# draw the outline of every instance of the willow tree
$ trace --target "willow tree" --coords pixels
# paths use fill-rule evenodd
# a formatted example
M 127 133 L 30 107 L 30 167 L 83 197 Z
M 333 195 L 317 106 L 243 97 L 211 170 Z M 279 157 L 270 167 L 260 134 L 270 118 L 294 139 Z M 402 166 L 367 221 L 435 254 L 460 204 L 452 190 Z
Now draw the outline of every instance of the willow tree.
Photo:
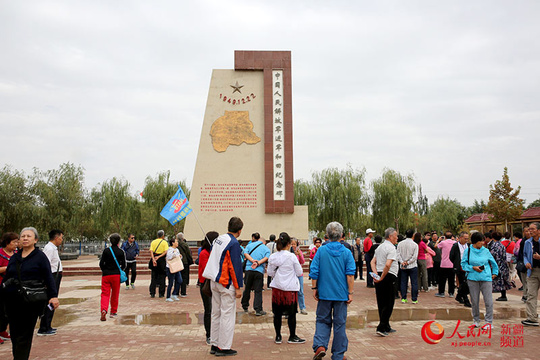
M 294 186 L 294 201 L 295 205 L 304 205 L 308 206 L 308 215 L 309 229 L 317 229 L 316 222 L 318 215 L 319 204 L 315 197 L 315 193 L 313 185 L 311 182 L 300 179 L 295 181 Z
M 101 236 L 106 236 L 112 232 L 118 232 L 124 237 L 128 231 L 136 233 L 141 219 L 140 208 L 138 202 L 134 196 L 130 194 L 130 185 L 127 180 L 114 178 L 105 181 L 93 189 L 91 193 L 91 200 L 93 208 L 94 225 L 101 231 Z
M 33 217 L 35 214 L 34 200 L 30 191 L 27 177 L 24 172 L 12 169 L 10 166 L 5 166 L 0 172 L 0 232 L 19 232 L 23 227 L 33 223 Z
M 329 222 L 336 221 L 340 222 L 346 231 L 359 231 L 362 226 L 362 214 L 367 209 L 369 201 L 365 184 L 365 169 L 354 169 L 349 165 L 344 171 L 336 168 L 329 168 L 312 174 L 312 187 L 314 204 L 311 204 L 311 208 L 315 208 L 315 218 L 312 230 L 324 230 Z
M 451 199 L 447 197 L 440 197 L 431 205 L 428 217 L 428 223 L 431 230 L 437 230 L 439 233 L 443 231 L 449 230 L 456 234 L 459 231 L 463 224 L 466 212 L 466 208 L 455 199 Z
M 48 231 L 53 228 L 60 229 L 66 234 L 67 238 L 80 236 L 88 225 L 87 200 L 87 194 L 84 185 L 84 168 L 75 165 L 71 163 L 65 163 L 60 165 L 59 169 L 55 169 L 44 171 L 36 169 L 31 177 L 31 190 L 35 198 L 37 207 L 36 214 L 35 225 L 44 231 Z
M 411 211 L 414 203 L 413 197 L 415 192 L 415 183 L 412 175 L 401 175 L 400 173 L 390 169 L 384 169 L 380 178 L 375 180 L 371 183 L 373 195 L 372 196 L 372 218 L 374 225 L 381 229 L 393 226 L 399 232 L 400 224 L 408 225 L 412 225 L 412 215 Z
M 505 166 L 502 178 L 501 180 L 497 180 L 494 185 L 490 185 L 490 196 L 486 210 L 493 216 L 492 220 L 499 222 L 503 222 L 505 226 L 505 231 L 508 231 L 508 222 L 516 219 L 522 215 L 524 200 L 518 197 L 521 189 L 519 185 L 517 189 L 513 188 L 509 180 L 508 170 Z

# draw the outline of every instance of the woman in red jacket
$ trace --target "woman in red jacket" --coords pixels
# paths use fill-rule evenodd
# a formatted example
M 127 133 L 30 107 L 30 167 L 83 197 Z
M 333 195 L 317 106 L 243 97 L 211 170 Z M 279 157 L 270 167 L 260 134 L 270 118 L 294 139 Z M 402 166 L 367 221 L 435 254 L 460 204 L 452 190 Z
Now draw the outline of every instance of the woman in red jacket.
M 207 233 L 205 238 L 201 244 L 201 251 L 199 255 L 198 262 L 198 284 L 200 288 L 200 294 L 203 302 L 204 310 L 204 324 L 206 335 L 206 341 L 207 345 L 210 345 L 210 327 L 211 323 L 212 303 L 212 299 L 208 296 L 203 293 L 202 289 L 205 279 L 202 275 L 204 271 L 210 255 L 211 250 L 211 246 L 213 242 L 219 235 L 216 231 L 212 231 Z

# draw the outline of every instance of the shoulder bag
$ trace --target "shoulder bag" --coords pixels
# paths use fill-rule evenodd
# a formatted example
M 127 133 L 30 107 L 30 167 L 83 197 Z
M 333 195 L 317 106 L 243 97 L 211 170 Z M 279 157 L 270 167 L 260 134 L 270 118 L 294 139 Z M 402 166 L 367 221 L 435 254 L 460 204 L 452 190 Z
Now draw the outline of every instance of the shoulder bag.
M 177 256 L 170 260 L 167 260 L 167 264 L 169 265 L 169 269 L 170 273 L 176 273 L 181 271 L 184 270 L 184 264 L 183 266 L 182 256 L 180 255 L 181 256 Z
M 151 257 L 148 264 L 148 268 L 152 270 L 153 268 L 154 270 L 154 267 L 153 262 Z M 156 246 L 156 250 L 159 249 L 159 248 L 161 244 L 164 240 L 162 239 L 159 243 L 157 247 Z M 152 251 L 151 248 L 150 251 Z
M 36 303 L 45 303 L 48 301 L 47 288 L 41 280 L 21 280 L 21 274 L 20 269 L 21 265 L 19 261 L 16 260 L 16 265 L 19 282 L 19 293 L 23 299 L 24 302 L 29 304 Z
M 117 265 L 120 272 L 120 283 L 123 283 L 127 281 L 128 279 L 126 273 L 121 269 L 119 264 L 116 258 L 113 250 L 111 246 L 110 248 L 111 252 L 114 259 Z
M 259 246 L 261 246 L 262 245 L 262 242 L 259 244 L 247 254 L 251 255 Z M 244 273 L 246 270 L 247 261 L 249 260 L 245 259 L 242 266 L 243 268 Z

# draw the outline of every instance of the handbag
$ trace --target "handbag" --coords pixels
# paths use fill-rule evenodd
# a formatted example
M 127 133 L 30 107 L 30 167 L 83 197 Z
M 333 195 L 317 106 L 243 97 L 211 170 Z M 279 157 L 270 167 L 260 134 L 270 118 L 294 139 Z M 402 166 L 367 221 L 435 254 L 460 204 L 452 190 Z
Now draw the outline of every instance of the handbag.
M 110 248 L 111 252 L 116 263 L 119 269 L 120 273 L 120 283 L 123 283 L 127 281 L 128 279 L 126 273 L 121 269 L 119 264 L 116 258 L 113 250 L 111 246 Z
M 516 266 L 516 270 L 521 273 L 526 272 L 527 272 L 527 269 L 523 261 L 522 260 L 518 260 Z
M 209 279 L 205 279 L 204 283 L 202 284 L 202 288 L 201 288 L 204 295 L 205 295 L 208 297 L 212 297 L 212 293 L 210 285 L 210 281 Z
M 181 256 L 177 256 L 170 260 L 167 260 L 167 264 L 169 265 L 169 269 L 170 273 L 176 273 L 181 271 L 184 270 L 184 266 L 182 261 L 182 257 Z
M 28 280 L 22 281 L 21 278 L 20 266 L 20 262 L 16 261 L 16 265 L 19 282 L 19 293 L 23 299 L 24 303 L 45 303 L 48 301 L 47 288 L 41 280 Z

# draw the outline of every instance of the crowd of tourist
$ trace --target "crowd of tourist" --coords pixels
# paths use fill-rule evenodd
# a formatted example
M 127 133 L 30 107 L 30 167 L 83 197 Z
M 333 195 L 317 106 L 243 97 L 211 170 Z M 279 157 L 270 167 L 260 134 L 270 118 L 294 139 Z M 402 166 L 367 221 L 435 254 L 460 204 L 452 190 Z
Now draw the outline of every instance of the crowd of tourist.
M 114 233 L 109 236 L 110 245 L 101 254 L 99 265 L 102 271 L 101 290 L 101 321 L 117 316 L 121 284 L 125 282 L 126 290 L 134 289 L 137 273 L 137 259 L 142 251 L 149 251 L 151 275 L 149 294 L 152 299 L 157 296 L 173 303 L 187 296 L 190 264 L 198 264 L 197 282 L 204 311 L 204 329 L 211 354 L 218 356 L 236 355 L 233 345 L 237 298 L 246 314 L 252 306 L 255 316 L 266 316 L 262 294 L 263 290 L 271 290 L 271 303 L 265 306 L 272 311 L 276 344 L 282 343 L 282 320 L 287 319 L 289 344 L 301 344 L 307 341 L 296 333 L 296 314 L 308 314 L 305 301 L 303 264 L 308 263 L 312 295 L 317 302 L 315 332 L 312 345 L 315 360 L 323 358 L 328 350 L 333 328 L 332 359 L 345 359 L 348 346 L 346 330 L 347 308 L 353 299 L 355 281 L 365 281 L 367 288 L 373 288 L 380 318 L 375 334 L 385 337 L 397 331 L 389 325 L 395 302 L 418 304 L 420 293 L 434 292 L 434 297 L 449 297 L 471 309 L 474 327 L 492 327 L 494 294 L 499 294 L 495 301 L 508 301 L 507 292 L 520 280 L 527 316 L 522 325 L 538 327 L 537 298 L 540 281 L 539 223 L 533 223 L 523 229 L 523 234 L 515 233 L 464 231 L 456 235 L 449 231 L 440 234 L 434 231 L 422 233 L 409 229 L 402 235 L 394 228 L 384 230 L 384 238 L 371 228 L 365 230 L 365 237 L 358 237 L 349 243 L 339 222 L 329 223 L 323 239 L 314 236 L 307 252 L 302 251 L 299 241 L 285 232 L 269 235 L 269 242 L 258 233 L 253 233 L 244 248 L 239 238 L 244 227 L 241 219 L 234 217 L 229 221 L 227 234 L 209 231 L 202 240 L 195 262 L 182 232 L 167 240 L 163 230 L 158 231 L 148 250 L 141 250 L 132 233 L 122 244 L 120 234 Z M 58 294 L 62 277 L 62 264 L 57 250 L 64 238 L 61 230 L 52 230 L 49 234 L 49 241 L 42 251 L 35 247 L 39 236 L 35 228 L 28 227 L 17 233 L 7 233 L 2 236 L 0 252 L 0 278 L 2 282 L 0 301 L 0 345 L 5 340 L 11 340 L 14 359 L 25 359 L 29 357 L 35 324 L 41 318 L 37 336 L 49 336 L 58 333 L 51 325 L 55 310 L 59 305 Z M 480 293 L 486 309 L 482 326 L 480 316 Z

